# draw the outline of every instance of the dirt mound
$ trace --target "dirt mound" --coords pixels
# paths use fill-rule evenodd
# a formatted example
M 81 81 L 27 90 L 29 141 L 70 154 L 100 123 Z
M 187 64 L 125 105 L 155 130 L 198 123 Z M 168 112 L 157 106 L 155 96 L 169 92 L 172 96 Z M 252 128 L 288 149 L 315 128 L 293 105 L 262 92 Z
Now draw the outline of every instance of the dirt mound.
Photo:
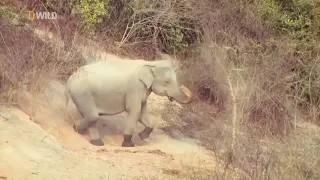
M 126 117 L 125 113 L 113 116 L 107 116 L 101 119 L 99 123 L 99 129 L 103 136 L 103 140 L 106 146 L 100 147 L 92 146 L 88 141 L 88 135 L 83 136 L 74 132 L 72 128 L 73 118 L 79 118 L 79 114 L 71 100 L 67 109 L 65 107 L 64 90 L 64 86 L 56 81 L 50 81 L 41 94 L 33 95 L 29 93 L 24 93 L 20 105 L 24 112 L 14 108 L 1 108 L 0 115 L 0 175 L 7 177 L 10 179 L 25 178 L 29 179 L 38 178 L 43 178 L 48 179 L 69 177 L 71 179 L 106 179 L 107 177 L 112 179 L 140 177 L 155 177 L 168 179 L 181 177 L 183 179 L 190 178 L 190 173 L 197 177 L 208 177 L 213 174 L 215 167 L 213 156 L 209 152 L 198 146 L 195 140 L 185 138 L 175 139 L 165 133 L 157 127 L 147 140 L 141 140 L 137 135 L 144 127 L 139 123 L 133 138 L 136 147 L 130 148 L 125 148 L 121 147 L 122 140 L 123 126 Z M 149 104 L 151 112 L 150 118 L 157 123 L 158 127 L 165 126 L 165 121 L 159 117 L 159 113 L 164 105 L 165 98 L 151 95 Z

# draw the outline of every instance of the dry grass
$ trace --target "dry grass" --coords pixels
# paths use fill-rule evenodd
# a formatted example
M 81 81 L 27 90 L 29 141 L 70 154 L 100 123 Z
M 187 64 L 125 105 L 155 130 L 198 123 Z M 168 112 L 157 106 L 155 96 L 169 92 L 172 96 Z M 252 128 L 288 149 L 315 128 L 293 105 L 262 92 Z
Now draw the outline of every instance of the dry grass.
M 57 77 L 60 79 L 65 79 L 80 65 L 84 63 L 83 59 L 78 52 L 66 52 L 59 48 L 58 44 L 43 41 L 35 34 L 33 30 L 27 26 L 18 26 L 3 18 L 0 33 L 0 54 L 1 60 L 0 69 L 2 70 L 0 73 L 0 87 L 2 92 L 1 96 L 2 102 L 15 103 L 17 99 L 16 98 L 19 90 L 31 91 L 36 93 L 41 91 L 40 87 L 45 85 L 43 82 L 44 78 Z
M 169 109 L 174 109 L 172 105 L 168 104 L 167 109 L 163 115 L 165 119 L 172 119 L 172 115 L 182 123 L 170 122 L 166 129 L 175 128 L 180 130 L 184 135 L 201 140 L 203 145 L 214 152 L 223 170 L 214 177 L 218 179 L 232 178 L 241 179 L 319 179 L 319 138 L 320 128 L 313 124 L 303 122 L 305 117 L 300 114 L 293 100 L 289 98 L 290 84 L 293 75 L 289 73 L 285 67 L 290 63 L 284 57 L 282 62 L 280 57 L 285 55 L 282 49 L 271 54 L 262 54 L 263 61 L 250 64 L 250 61 L 255 61 L 253 54 L 245 53 L 238 56 L 239 64 L 235 65 L 234 52 L 229 48 L 220 47 L 212 42 L 211 44 L 201 49 L 202 53 L 190 67 L 185 69 L 185 76 L 194 89 L 201 89 L 201 83 L 207 83 L 214 95 L 212 105 L 196 97 L 194 104 L 185 106 L 183 111 L 179 115 Z M 274 58 L 280 59 L 273 63 Z M 198 77 L 205 73 L 205 77 Z M 208 72 L 212 72 L 211 76 Z M 205 78 L 210 80 L 202 80 Z
M 319 179 L 319 144 L 319 127 L 311 123 L 299 128 L 306 121 L 316 122 L 319 106 L 308 104 L 311 108 L 304 110 L 296 103 L 303 101 L 295 82 L 302 82 L 303 80 L 296 71 L 292 71 L 299 62 L 299 58 L 293 55 L 295 51 L 289 39 L 272 40 L 266 37 L 272 35 L 261 24 L 249 9 L 240 9 L 234 8 L 230 5 L 220 6 L 218 2 L 214 8 L 202 18 L 205 25 L 204 37 L 205 41 L 195 47 L 187 55 L 179 56 L 182 62 L 182 74 L 185 83 L 198 93 L 193 104 L 184 106 L 184 110 L 178 115 L 173 110 L 173 106 L 167 104 L 167 110 L 163 115 L 165 120 L 174 117 L 180 121 L 171 123 L 166 129 L 175 128 L 180 130 L 184 135 L 201 140 L 202 144 L 215 153 L 223 169 L 215 178 L 222 179 L 230 177 L 238 179 Z M 312 63 L 314 67 L 320 66 L 316 58 Z M 308 133 L 310 137 L 304 136 L 300 132 Z M 303 113 L 309 114 L 313 117 L 304 116 Z M 208 9 L 213 7 L 206 4 Z M 304 147 L 311 147 L 307 151 Z M 207 8 L 201 6 L 201 10 Z M 211 19 L 216 19 L 212 23 Z M 247 27 L 240 30 L 243 26 Z

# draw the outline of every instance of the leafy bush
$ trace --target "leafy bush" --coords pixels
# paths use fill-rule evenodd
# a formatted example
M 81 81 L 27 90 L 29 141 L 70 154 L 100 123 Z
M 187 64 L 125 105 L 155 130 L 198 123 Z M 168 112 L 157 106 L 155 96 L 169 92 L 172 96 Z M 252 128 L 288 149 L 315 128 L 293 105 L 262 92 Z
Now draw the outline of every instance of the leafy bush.
M 108 6 L 109 0 L 80 0 L 82 1 L 74 0 L 70 1 L 64 0 L 61 1 L 57 0 L 47 0 L 46 5 L 49 10 L 54 10 L 54 11 L 66 16 L 68 15 L 65 11 L 70 11 L 75 15 L 79 17 L 78 23 L 81 28 L 82 32 L 86 34 L 93 35 L 95 31 L 95 25 L 101 22 L 102 21 L 102 17 L 106 15 L 108 10 Z
M 0 10 L 0 17 L 6 19 L 10 20 L 14 19 L 14 16 L 11 12 L 11 11 L 6 8 L 1 7 Z
M 20 24 L 22 25 L 25 20 L 24 18 L 18 15 L 17 16 L 18 12 L 17 8 L 9 7 L 0 7 L 0 18 L 4 19 L 4 20 L 14 24 Z
M 169 35 L 168 40 L 170 45 L 169 47 L 171 52 L 181 51 L 185 49 L 188 45 L 185 41 L 184 39 L 184 35 L 181 28 L 176 27 L 171 27 L 169 30 Z
M 261 0 L 258 5 L 257 11 L 258 13 L 268 26 L 270 26 L 281 33 L 289 34 L 291 37 L 299 39 L 305 38 L 309 35 L 313 35 L 313 26 L 316 26 L 318 19 L 314 18 L 317 13 L 317 9 L 319 5 L 317 5 L 315 0 L 286 0 L 282 1 L 278 0 Z
M 75 14 L 80 14 L 81 18 L 82 16 L 85 32 L 87 32 L 91 35 L 93 35 L 94 31 L 94 25 L 102 21 L 102 17 L 107 13 L 107 9 L 108 1 L 98 0 L 87 0 L 79 1 L 73 0 L 72 3 L 73 8 L 72 8 Z

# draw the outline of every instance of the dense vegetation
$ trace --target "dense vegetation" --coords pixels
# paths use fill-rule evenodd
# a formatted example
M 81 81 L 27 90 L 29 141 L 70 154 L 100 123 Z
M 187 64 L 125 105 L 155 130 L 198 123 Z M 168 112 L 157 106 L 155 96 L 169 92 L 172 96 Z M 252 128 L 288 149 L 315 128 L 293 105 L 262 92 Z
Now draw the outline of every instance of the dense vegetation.
M 232 36 L 227 37 L 221 33 L 231 34 L 232 30 L 238 32 L 233 35 L 245 36 L 244 44 L 250 41 L 249 50 L 257 57 L 271 53 L 275 53 L 277 48 L 285 56 L 291 56 L 285 66 L 291 66 L 289 70 L 296 73 L 296 79 L 291 82 L 291 93 L 298 93 L 293 96 L 300 98 L 302 104 L 308 103 L 317 106 L 319 102 L 319 84 L 316 66 L 319 55 L 320 17 L 320 1 L 312 0 L 265 0 L 229 2 L 225 1 L 218 2 L 185 0 L 181 1 L 164 0 L 158 1 L 122 0 L 124 1 L 102 0 L 64 1 L 48 0 L 43 3 L 47 9 L 65 15 L 65 12 L 72 12 L 68 15 L 78 18 L 77 23 L 83 33 L 97 37 L 101 40 L 107 40 L 107 37 L 113 37 L 117 46 L 121 46 L 126 44 L 149 43 L 167 53 L 187 52 L 194 48 L 195 42 L 203 42 L 208 35 L 219 45 L 223 45 L 237 49 L 241 42 L 236 41 L 242 37 Z M 280 47 L 274 39 L 288 41 L 287 47 Z M 216 22 L 223 18 L 226 22 Z M 220 43 L 217 36 L 222 36 Z M 214 25 L 219 27 L 210 27 Z
M 197 92 L 197 108 L 187 106 L 186 114 L 180 116 L 193 127 L 180 129 L 186 134 L 194 136 L 194 131 L 204 131 L 204 135 L 199 137 L 207 147 L 217 152 L 219 148 L 229 149 L 217 155 L 225 162 L 225 168 L 229 170 L 231 162 L 233 170 L 240 167 L 242 176 L 257 179 L 291 178 L 316 179 L 320 177 L 319 167 L 320 165 L 319 146 L 312 146 L 301 138 L 295 150 L 289 144 L 282 144 L 272 152 L 278 154 L 277 158 L 267 155 L 260 157 L 266 144 L 261 143 L 259 138 L 268 137 L 287 138 L 293 130 L 297 131 L 297 119 L 320 125 L 320 0 L 240 0 L 236 1 L 218 0 L 87 0 L 53 0 L 39 1 L 25 0 L 20 2 L 10 1 L 1 3 L 0 14 L 1 19 L 10 23 L 5 27 L 1 27 L 3 43 L 9 38 L 20 42 L 19 29 L 26 23 L 36 25 L 46 22 L 29 22 L 24 11 L 32 9 L 39 11 L 54 11 L 64 18 L 60 20 L 59 33 L 67 46 L 71 46 L 74 32 L 98 41 L 108 47 L 112 46 L 121 50 L 143 48 L 148 47 L 148 53 L 136 54 L 151 59 L 153 53 L 159 51 L 177 56 L 182 65 L 181 72 L 185 82 Z M 48 73 L 52 66 L 67 67 L 57 73 L 61 77 L 82 63 L 77 55 L 65 62 L 64 56 L 51 47 L 46 47 L 42 54 L 32 53 L 30 48 L 41 48 L 45 45 L 28 42 L 21 43 L 19 49 L 15 43 L 0 44 L 0 84 L 7 93 L 1 96 L 12 100 L 12 92 L 22 87 L 15 82 L 38 78 L 29 71 Z M 7 46 L 13 46 L 26 53 L 6 51 Z M 231 128 L 224 135 L 221 124 L 228 124 Z M 210 115 L 212 104 L 217 108 L 215 118 Z M 29 54 L 32 63 L 26 62 L 24 54 Z M 215 124 L 210 132 L 205 131 L 209 124 Z M 213 120 L 218 117 L 226 120 L 218 123 Z M 303 153 L 303 147 L 309 147 L 309 154 Z M 191 116 L 201 111 L 207 112 L 201 115 Z M 236 132 L 246 132 L 244 136 Z M 286 155 L 289 150 L 293 156 Z M 57 31 L 54 25 L 51 31 Z M 12 25 L 16 30 L 12 31 Z

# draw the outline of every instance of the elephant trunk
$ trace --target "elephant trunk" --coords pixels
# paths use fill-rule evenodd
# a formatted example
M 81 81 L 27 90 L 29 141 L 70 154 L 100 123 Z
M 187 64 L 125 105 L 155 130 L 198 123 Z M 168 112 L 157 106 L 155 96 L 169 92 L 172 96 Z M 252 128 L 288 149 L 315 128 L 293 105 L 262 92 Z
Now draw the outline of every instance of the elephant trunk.
M 178 102 L 182 104 L 186 104 L 191 102 L 193 94 L 188 88 L 182 85 L 181 85 L 179 89 L 179 93 L 178 93 L 174 96 L 171 97 L 173 98 Z

